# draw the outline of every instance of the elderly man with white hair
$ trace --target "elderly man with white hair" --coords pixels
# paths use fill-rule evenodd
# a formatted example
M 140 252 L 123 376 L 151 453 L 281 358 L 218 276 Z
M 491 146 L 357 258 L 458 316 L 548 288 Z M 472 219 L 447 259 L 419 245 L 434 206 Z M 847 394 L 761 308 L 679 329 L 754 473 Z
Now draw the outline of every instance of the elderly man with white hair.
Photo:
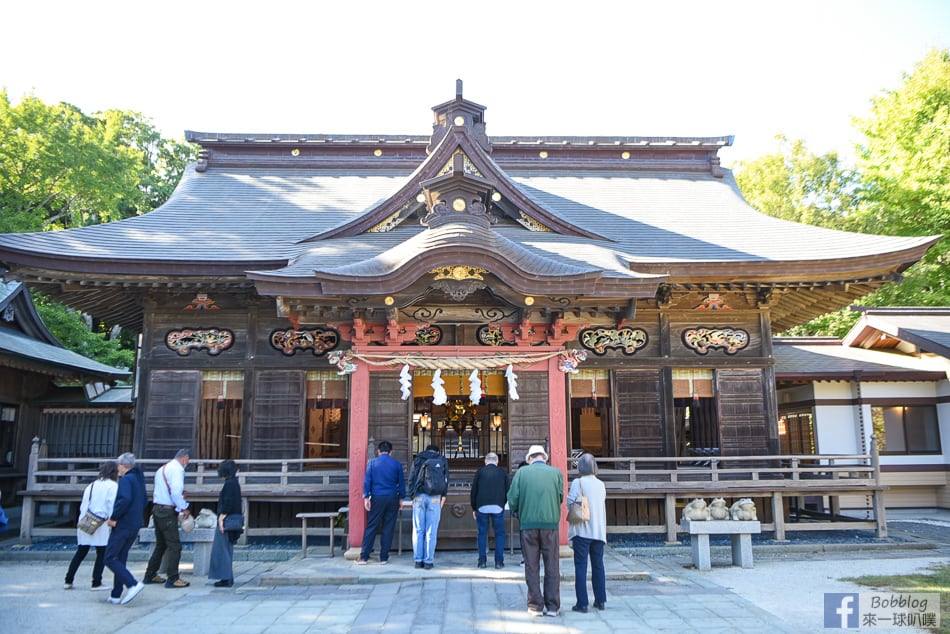
M 120 478 L 118 484 L 116 497 L 108 524 L 112 529 L 104 556 L 105 565 L 114 573 L 114 582 L 112 591 L 107 601 L 114 604 L 127 603 L 133 599 L 145 588 L 141 581 L 137 581 L 127 568 L 127 557 L 142 525 L 147 498 L 144 475 L 133 454 L 127 452 L 119 456 L 116 461 Z M 122 597 L 123 588 L 128 589 Z
M 511 511 L 518 514 L 521 532 L 521 544 L 525 562 L 528 611 L 530 615 L 558 617 L 560 609 L 559 530 L 564 492 L 564 478 L 560 470 L 546 464 L 548 457 L 546 450 L 541 445 L 532 445 L 525 456 L 528 464 L 517 469 L 511 484 L 507 498 Z M 544 582 L 542 591 L 540 577 L 540 564 L 543 557 L 544 564 Z

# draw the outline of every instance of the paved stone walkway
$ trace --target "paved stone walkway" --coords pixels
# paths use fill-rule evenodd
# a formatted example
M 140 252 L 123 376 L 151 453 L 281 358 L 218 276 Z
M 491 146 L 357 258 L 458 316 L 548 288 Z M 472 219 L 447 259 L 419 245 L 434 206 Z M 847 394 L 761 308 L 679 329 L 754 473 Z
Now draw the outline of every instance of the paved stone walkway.
M 5 632 L 110 633 L 130 626 L 134 632 L 155 633 L 186 631 L 214 634 L 322 632 L 477 633 L 581 632 L 778 633 L 823 632 L 823 593 L 870 591 L 845 579 L 866 574 L 904 574 L 947 562 L 950 557 L 950 523 L 943 523 L 935 533 L 898 547 L 883 544 L 796 547 L 754 547 L 755 566 L 751 569 L 732 567 L 727 547 L 712 548 L 713 570 L 701 572 L 691 566 L 688 548 L 661 550 L 607 548 L 608 609 L 582 614 L 569 611 L 574 602 L 573 567 L 569 558 L 561 561 L 561 614 L 556 618 L 528 616 L 520 554 L 509 555 L 505 570 L 476 569 L 474 552 L 438 552 L 433 570 L 415 570 L 410 554 L 393 555 L 390 564 L 358 566 L 340 556 L 328 558 L 325 546 L 313 546 L 307 559 L 268 560 L 267 553 L 244 553 L 235 564 L 236 585 L 229 589 L 214 588 L 210 580 L 192 577 L 187 557 L 181 569 L 193 586 L 179 591 L 152 585 L 127 606 L 105 604 L 106 592 L 91 592 L 83 587 L 91 574 L 92 554 L 79 571 L 76 590 L 61 589 L 69 553 L 0 553 L 0 626 Z M 146 552 L 136 552 L 130 569 L 141 578 Z M 883 633 L 889 630 L 875 627 L 867 632 Z

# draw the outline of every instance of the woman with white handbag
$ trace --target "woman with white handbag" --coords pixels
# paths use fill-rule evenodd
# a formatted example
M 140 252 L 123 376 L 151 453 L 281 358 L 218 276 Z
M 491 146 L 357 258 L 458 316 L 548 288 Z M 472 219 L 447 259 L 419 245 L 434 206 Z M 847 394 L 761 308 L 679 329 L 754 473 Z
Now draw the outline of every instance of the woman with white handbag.
M 587 570 L 589 557 L 591 570 L 591 580 L 594 596 L 594 608 L 604 611 L 606 602 L 606 579 L 604 561 L 604 550 L 606 543 L 606 491 L 604 483 L 597 477 L 596 457 L 589 453 L 584 453 L 578 460 L 577 466 L 579 475 L 572 483 L 567 498 L 569 525 L 568 536 L 572 543 L 575 572 L 575 586 L 576 602 L 571 611 L 585 613 L 589 611 L 587 584 Z M 582 498 L 586 498 L 586 512 L 579 510 L 584 506 Z M 570 512 L 577 505 L 578 511 Z
M 96 547 L 96 556 L 92 577 L 92 590 L 103 590 L 108 589 L 102 582 L 105 549 L 109 539 L 111 529 L 106 521 L 111 515 L 118 487 L 118 470 L 116 461 L 107 461 L 101 465 L 97 480 L 89 484 L 84 491 L 79 511 L 80 522 L 77 527 L 77 550 L 69 565 L 65 578 L 64 589 L 72 589 L 76 572 L 89 551 L 90 547 Z

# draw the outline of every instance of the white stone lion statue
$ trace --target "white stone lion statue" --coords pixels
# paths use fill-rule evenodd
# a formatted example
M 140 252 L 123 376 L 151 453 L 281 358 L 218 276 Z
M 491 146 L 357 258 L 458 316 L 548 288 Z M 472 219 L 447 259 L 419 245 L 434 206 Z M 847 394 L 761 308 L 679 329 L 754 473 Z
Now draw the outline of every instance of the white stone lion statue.
M 730 508 L 730 514 L 733 520 L 738 520 L 753 521 L 757 520 L 756 508 L 754 502 L 749 498 L 742 498 L 734 503 Z
M 682 519 L 696 521 L 710 520 L 710 512 L 704 499 L 700 498 L 696 498 L 684 506 L 682 514 Z

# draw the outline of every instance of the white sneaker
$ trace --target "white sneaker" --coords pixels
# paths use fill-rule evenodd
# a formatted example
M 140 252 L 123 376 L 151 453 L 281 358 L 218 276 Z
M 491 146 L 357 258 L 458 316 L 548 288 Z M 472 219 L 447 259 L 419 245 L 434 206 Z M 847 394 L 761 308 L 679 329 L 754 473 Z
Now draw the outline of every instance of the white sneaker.
M 92 591 L 98 591 L 111 590 L 111 586 L 107 586 L 106 584 L 101 584 L 97 586 L 91 586 L 90 589 Z
M 71 583 L 64 583 L 64 590 L 69 590 L 73 589 L 73 584 Z
M 143 589 L 144 591 L 145 586 L 140 580 L 136 585 L 131 588 L 129 588 L 125 595 L 121 600 L 121 604 L 126 604 L 133 600 Z
M 120 604 L 122 599 L 118 598 L 114 598 L 110 596 L 106 600 L 107 603 L 114 604 Z

